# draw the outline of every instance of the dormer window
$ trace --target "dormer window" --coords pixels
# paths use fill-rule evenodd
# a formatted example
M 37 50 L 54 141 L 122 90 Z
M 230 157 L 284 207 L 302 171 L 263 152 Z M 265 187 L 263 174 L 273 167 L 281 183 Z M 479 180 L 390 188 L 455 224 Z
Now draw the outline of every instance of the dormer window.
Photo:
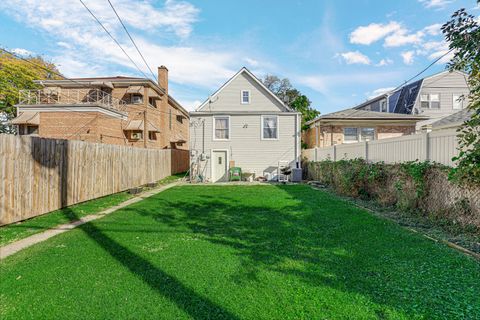
M 244 104 L 250 104 L 250 91 L 248 90 L 242 90 L 241 93 L 241 103 Z

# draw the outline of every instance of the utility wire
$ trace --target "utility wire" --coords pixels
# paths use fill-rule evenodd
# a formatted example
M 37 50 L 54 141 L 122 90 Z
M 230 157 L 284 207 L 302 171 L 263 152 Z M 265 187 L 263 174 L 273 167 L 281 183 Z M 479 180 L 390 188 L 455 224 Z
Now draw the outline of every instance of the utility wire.
M 36 63 L 32 61 L 19 56 L 12 52 L 0 47 L 0 50 L 12 56 L 17 59 L 24 61 L 41 69 L 48 72 L 58 76 L 62 78 L 63 79 L 68 80 L 74 83 L 79 84 L 83 84 L 70 78 L 68 78 L 61 74 L 53 70 L 41 65 Z
M 414 79 L 416 78 L 425 72 L 435 64 L 450 53 L 455 49 L 453 48 L 451 49 L 436 59 L 426 67 L 418 73 L 406 81 L 402 84 L 398 86 L 394 89 L 389 92 L 390 93 L 394 92 L 400 88 L 404 86 Z
M 115 38 L 106 28 L 102 23 L 88 7 L 84 2 L 83 0 L 79 0 L 81 3 L 94 19 L 102 28 L 116 44 L 128 58 L 140 72 L 141 73 L 148 79 L 148 77 L 139 67 L 135 62 L 128 54 L 124 49 L 122 46 Z
M 124 29 L 131 41 L 134 46 L 145 64 L 149 70 L 152 75 L 152 76 L 155 80 L 155 76 L 152 70 L 148 64 L 146 60 L 141 52 L 138 47 L 133 38 L 126 27 L 116 10 L 111 1 L 109 0 L 108 1 L 108 2 Z

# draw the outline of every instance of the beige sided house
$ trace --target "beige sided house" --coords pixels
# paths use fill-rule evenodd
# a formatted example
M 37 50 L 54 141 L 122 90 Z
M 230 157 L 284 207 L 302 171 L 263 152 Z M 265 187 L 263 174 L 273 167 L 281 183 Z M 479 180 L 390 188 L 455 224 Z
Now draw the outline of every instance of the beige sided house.
M 33 135 L 46 138 L 67 139 L 150 148 L 169 148 L 188 149 L 189 122 L 188 113 L 173 97 L 168 94 L 168 69 L 163 66 L 158 68 L 158 82 L 154 82 L 150 79 L 118 76 L 112 77 L 90 78 L 79 78 L 68 80 L 47 80 L 35 81 L 42 87 L 37 90 L 20 90 L 20 100 L 17 106 L 17 117 L 12 120 L 12 124 L 17 125 L 19 135 Z
M 306 123 L 310 127 L 303 135 L 303 139 L 308 148 L 316 148 L 327 147 L 338 144 L 377 140 L 381 139 L 397 137 L 415 133 L 415 129 L 417 122 L 426 120 L 426 116 L 360 110 L 354 109 L 348 109 L 320 116 L 313 120 Z
M 253 173 L 257 177 L 262 176 L 270 180 L 278 180 L 279 166 L 300 167 L 300 125 L 301 115 L 288 107 L 268 89 L 247 68 L 243 68 L 237 73 L 193 112 L 190 113 L 191 128 L 190 133 L 191 163 L 192 176 L 195 180 L 200 177 L 205 181 L 215 182 L 227 180 L 230 166 L 240 167 L 243 172 Z
M 467 75 L 459 71 L 445 71 L 424 78 L 369 100 L 353 108 L 361 110 L 400 114 L 421 115 L 427 117 L 422 121 L 417 123 L 417 131 L 445 117 L 453 114 L 467 107 L 469 90 L 467 79 Z

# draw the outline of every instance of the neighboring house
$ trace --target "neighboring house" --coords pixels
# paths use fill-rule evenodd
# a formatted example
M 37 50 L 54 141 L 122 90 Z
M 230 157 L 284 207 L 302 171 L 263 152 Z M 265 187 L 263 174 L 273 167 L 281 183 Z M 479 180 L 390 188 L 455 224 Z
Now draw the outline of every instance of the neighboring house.
M 352 109 L 348 109 L 324 115 L 305 123 L 310 127 L 303 133 L 303 139 L 308 148 L 320 147 L 326 147 L 339 144 L 376 140 L 401 136 L 415 133 L 416 122 L 426 120 L 425 116 L 380 112 Z
M 468 103 L 467 97 L 469 93 L 469 89 L 466 74 L 459 71 L 445 71 L 408 84 L 394 91 L 389 92 L 374 98 L 353 108 L 356 109 L 379 112 L 422 115 L 429 118 L 417 124 L 417 130 L 421 130 L 422 126 L 428 125 L 446 116 L 453 114 L 466 107 Z
M 300 145 L 301 115 L 288 107 L 268 89 L 247 68 L 243 68 L 237 73 L 193 112 L 190 113 L 191 129 L 190 139 L 191 151 L 191 168 L 193 177 L 203 177 L 205 181 L 217 182 L 228 180 L 228 169 L 233 166 L 240 167 L 243 171 L 272 180 L 278 179 L 278 167 L 286 165 L 293 167 L 299 167 L 300 153 Z
M 49 80 L 35 81 L 43 87 L 38 90 L 21 90 L 20 95 L 20 100 L 17 106 L 17 117 L 10 122 L 18 126 L 18 133 L 22 135 L 34 135 L 48 138 L 82 140 L 84 141 L 152 148 L 173 148 L 188 149 L 189 121 L 188 112 L 168 94 L 168 69 L 163 66 L 158 68 L 158 84 L 146 78 L 122 77 L 82 78 L 67 80 Z
M 464 109 L 460 111 L 449 116 L 443 118 L 431 124 L 431 130 L 434 131 L 454 129 L 457 129 L 461 127 L 464 123 L 466 121 L 470 119 L 473 113 L 473 111 L 469 109 Z

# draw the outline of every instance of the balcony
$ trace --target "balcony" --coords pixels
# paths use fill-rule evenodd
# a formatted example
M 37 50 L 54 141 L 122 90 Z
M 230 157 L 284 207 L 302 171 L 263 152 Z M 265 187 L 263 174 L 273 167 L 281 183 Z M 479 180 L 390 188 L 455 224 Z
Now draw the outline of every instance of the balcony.
M 37 90 L 20 90 L 18 107 L 27 106 L 66 106 L 70 107 L 83 106 L 92 106 L 100 107 L 126 116 L 126 106 L 125 102 L 119 99 L 115 98 L 110 94 L 100 89 L 78 88 L 47 88 L 49 87 Z

